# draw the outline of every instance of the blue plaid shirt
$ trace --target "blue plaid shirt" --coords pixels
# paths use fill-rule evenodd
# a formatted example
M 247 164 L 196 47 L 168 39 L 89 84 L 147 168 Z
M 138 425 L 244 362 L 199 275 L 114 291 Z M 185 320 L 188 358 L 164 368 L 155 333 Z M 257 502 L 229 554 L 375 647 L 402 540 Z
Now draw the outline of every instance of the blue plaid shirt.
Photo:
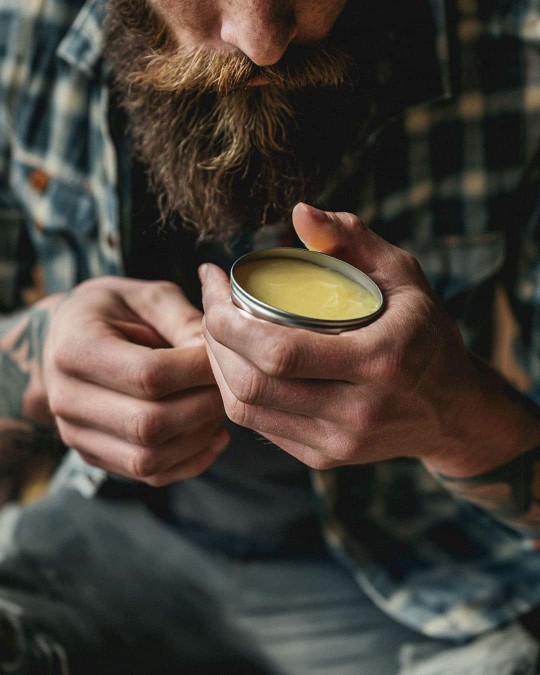
M 464 3 L 435 0 L 401 3 L 379 0 L 364 39 L 373 77 L 366 89 L 365 125 L 320 197 L 322 207 L 355 212 L 383 236 L 415 253 L 430 280 L 460 324 L 470 347 L 487 355 L 491 302 L 496 282 L 505 286 L 521 328 L 516 350 L 531 380 L 530 397 L 540 402 L 540 329 L 538 156 L 540 141 L 540 2 L 536 0 L 470 0 Z M 124 273 L 121 245 L 122 218 L 129 210 L 129 194 L 120 190 L 121 166 L 129 166 L 129 158 L 111 137 L 107 68 L 102 57 L 104 0 L 0 0 L 0 308 L 5 312 L 18 308 L 28 262 L 21 240 L 28 236 L 37 259 L 43 265 L 48 292 L 64 291 L 88 277 Z M 366 467 L 352 467 L 313 474 L 313 487 L 319 495 L 326 540 L 372 599 L 393 617 L 432 636 L 467 638 L 510 620 L 540 603 L 540 554 L 533 540 L 510 530 L 476 508 L 454 498 L 414 461 L 399 460 Z M 55 486 L 73 485 L 90 497 L 106 477 L 71 451 L 56 475 Z M 265 228 L 254 245 L 270 244 L 279 228 Z

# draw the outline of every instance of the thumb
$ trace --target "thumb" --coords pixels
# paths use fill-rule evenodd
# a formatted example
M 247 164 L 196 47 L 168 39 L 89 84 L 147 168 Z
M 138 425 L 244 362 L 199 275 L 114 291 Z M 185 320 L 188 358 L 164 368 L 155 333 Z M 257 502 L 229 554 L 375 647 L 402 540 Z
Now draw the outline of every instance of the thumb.
M 390 244 L 370 230 L 358 217 L 351 213 L 322 211 L 304 203 L 298 203 L 294 208 L 292 214 L 293 225 L 299 237 L 306 247 L 338 258 L 360 269 L 375 278 L 391 271 L 394 278 L 404 263 L 403 257 L 410 257 L 404 251 Z

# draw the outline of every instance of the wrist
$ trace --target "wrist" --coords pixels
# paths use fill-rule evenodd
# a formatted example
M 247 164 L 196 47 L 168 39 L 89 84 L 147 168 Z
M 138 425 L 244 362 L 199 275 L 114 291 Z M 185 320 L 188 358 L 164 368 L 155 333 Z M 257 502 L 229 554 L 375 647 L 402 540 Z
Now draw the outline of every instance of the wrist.
M 538 514 L 538 473 L 537 466 L 540 459 L 540 445 L 521 454 L 512 460 L 496 468 L 476 476 L 465 478 L 454 477 L 434 472 L 436 479 L 450 492 L 486 511 L 509 526 L 517 528 L 521 532 L 530 532 L 537 539 L 539 525 Z
M 422 460 L 430 472 L 458 479 L 483 475 L 511 462 L 523 454 L 540 445 L 540 411 L 531 401 L 511 387 L 509 383 L 501 377 L 486 364 L 470 354 L 471 373 L 467 379 L 468 385 L 460 390 L 458 405 L 448 406 L 445 422 L 446 435 L 443 439 L 439 451 Z

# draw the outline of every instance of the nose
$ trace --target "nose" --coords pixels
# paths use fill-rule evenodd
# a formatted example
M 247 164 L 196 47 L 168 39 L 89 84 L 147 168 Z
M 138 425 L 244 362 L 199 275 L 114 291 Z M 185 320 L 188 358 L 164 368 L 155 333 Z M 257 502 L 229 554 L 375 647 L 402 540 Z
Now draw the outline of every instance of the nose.
M 273 65 L 279 61 L 297 32 L 294 10 L 289 6 L 285 7 L 283 0 L 277 2 L 270 0 L 237 0 L 230 3 L 228 11 L 223 13 L 221 27 L 221 38 L 224 42 L 233 46 L 240 50 L 257 65 L 262 66 Z

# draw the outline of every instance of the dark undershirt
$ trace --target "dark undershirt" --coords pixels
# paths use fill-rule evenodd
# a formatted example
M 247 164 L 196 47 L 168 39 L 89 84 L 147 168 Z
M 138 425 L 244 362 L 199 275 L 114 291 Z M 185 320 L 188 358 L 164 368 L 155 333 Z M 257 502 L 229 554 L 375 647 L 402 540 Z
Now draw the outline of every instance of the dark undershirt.
M 170 514 L 173 522 L 203 538 L 220 539 L 224 545 L 242 551 L 258 550 L 279 551 L 284 549 L 302 552 L 317 552 L 323 549 L 318 522 L 315 498 L 311 489 L 308 470 L 304 465 L 251 430 L 240 427 L 228 421 L 227 427 L 231 435 L 231 443 L 221 457 L 201 476 L 174 484 L 168 488 Z M 143 279 L 168 279 L 180 285 L 192 303 L 200 308 L 201 299 L 197 268 L 202 262 L 211 261 L 228 271 L 234 258 L 250 249 L 249 237 L 244 237 L 229 256 L 222 245 L 211 243 L 197 245 L 195 234 L 174 223 L 169 223 L 159 232 L 156 199 L 150 192 L 143 167 L 136 161 L 132 173 L 132 225 L 130 235 L 130 250 L 124 254 L 127 276 Z

